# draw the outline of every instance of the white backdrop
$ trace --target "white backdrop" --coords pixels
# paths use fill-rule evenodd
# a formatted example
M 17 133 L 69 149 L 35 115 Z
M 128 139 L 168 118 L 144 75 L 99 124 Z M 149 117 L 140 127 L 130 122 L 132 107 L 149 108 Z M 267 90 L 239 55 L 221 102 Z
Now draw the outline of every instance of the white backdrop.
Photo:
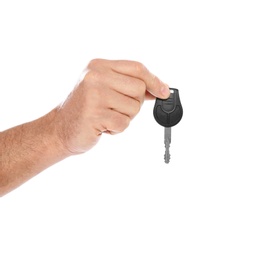
M 82 1 L 38 1 L 0 0 L 0 131 L 41 116 L 49 111 L 63 100 L 71 90 L 85 66 L 92 58 L 127 59 L 140 61 L 165 82 L 179 90 L 184 112 L 183 120 L 172 129 L 171 160 L 169 166 L 164 163 L 163 128 L 156 123 L 152 114 L 154 102 L 150 101 L 145 102 L 141 111 L 124 133 L 116 136 L 104 135 L 96 147 L 84 155 L 69 158 L 53 166 L 0 200 L 0 258 L 4 260 L 27 259 L 98 259 L 176 259 L 277 259 L 277 212 L 276 208 L 277 198 L 277 124 L 276 120 L 277 106 L 277 14 L 276 1 L 173 1 Z

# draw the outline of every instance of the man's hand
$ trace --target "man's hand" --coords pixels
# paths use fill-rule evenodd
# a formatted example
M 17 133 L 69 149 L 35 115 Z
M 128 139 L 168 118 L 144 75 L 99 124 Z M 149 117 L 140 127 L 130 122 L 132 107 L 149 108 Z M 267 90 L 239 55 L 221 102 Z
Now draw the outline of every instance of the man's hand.
M 169 87 L 152 74 L 140 63 L 132 61 L 113 61 L 97 59 L 90 62 L 85 71 L 84 75 L 75 88 L 62 105 L 59 106 L 44 116 L 36 120 L 12 128 L 0 133 L 0 197 L 19 186 L 43 170 L 71 155 L 85 152 L 95 145 L 99 139 L 102 133 L 116 134 L 122 132 L 129 124 L 139 111 L 145 99 L 152 99 L 156 97 L 163 98 L 167 98 L 170 94 Z
M 157 97 L 162 98 L 167 98 L 170 94 L 168 86 L 147 70 L 145 66 L 140 63 L 132 61 L 114 61 L 98 59 L 90 61 L 84 76 L 73 91 L 59 109 L 56 116 L 56 125 L 58 125 L 59 137 L 67 151 L 72 154 L 82 153 L 88 150 L 97 143 L 102 133 L 116 134 L 121 132 L 128 126 L 130 122 L 138 113 L 145 99 L 149 99 Z

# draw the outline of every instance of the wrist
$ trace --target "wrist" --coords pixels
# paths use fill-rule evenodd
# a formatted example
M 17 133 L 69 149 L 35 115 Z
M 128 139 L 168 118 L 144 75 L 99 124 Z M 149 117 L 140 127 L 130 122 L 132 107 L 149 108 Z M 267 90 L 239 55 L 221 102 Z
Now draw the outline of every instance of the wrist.
M 63 124 L 58 118 L 59 109 L 55 108 L 47 114 L 41 118 L 41 120 L 40 125 L 41 123 L 43 130 L 44 128 L 44 142 L 47 150 L 52 153 L 55 154 L 56 158 L 61 160 L 72 155 L 73 155 L 67 148 L 65 144 L 65 142 L 63 134 Z

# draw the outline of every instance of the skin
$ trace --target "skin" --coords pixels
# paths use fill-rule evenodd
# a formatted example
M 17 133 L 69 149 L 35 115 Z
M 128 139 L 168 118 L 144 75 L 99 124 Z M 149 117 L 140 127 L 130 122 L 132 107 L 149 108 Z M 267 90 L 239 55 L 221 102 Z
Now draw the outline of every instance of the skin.
M 50 166 L 70 156 L 84 153 L 96 145 L 103 132 L 112 135 L 123 132 L 128 126 L 130 122 L 139 112 L 144 100 L 158 98 L 168 98 L 170 94 L 169 87 L 154 75 L 142 64 L 136 61 L 95 59 L 90 62 L 84 72 L 83 76 L 64 102 L 47 114 L 36 120 L 12 128 L 0 133 L 0 196 L 4 195 L 18 187 L 36 175 Z

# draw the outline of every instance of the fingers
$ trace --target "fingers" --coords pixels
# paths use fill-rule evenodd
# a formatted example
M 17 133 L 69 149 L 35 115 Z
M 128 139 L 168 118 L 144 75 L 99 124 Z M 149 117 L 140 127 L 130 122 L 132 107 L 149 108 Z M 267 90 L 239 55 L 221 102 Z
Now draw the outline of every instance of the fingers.
M 107 103 L 105 105 L 107 109 L 113 110 L 118 112 L 132 119 L 137 115 L 140 110 L 141 106 L 141 104 L 138 100 L 121 94 L 115 91 L 109 91 L 105 97 L 106 101 L 103 102 Z
M 129 125 L 131 120 L 130 117 L 113 110 L 107 110 L 104 116 L 106 120 L 102 122 L 102 124 L 99 130 L 102 132 L 112 134 L 112 135 L 120 133 L 124 131 Z
M 143 103 L 146 90 L 146 86 L 145 82 L 141 80 L 127 75 L 121 74 L 115 72 L 111 69 L 103 71 L 97 71 L 93 70 L 89 71 L 85 77 L 89 84 L 93 83 L 94 85 L 99 84 L 100 90 L 104 92 L 106 90 L 112 90 L 122 95 L 130 97 L 137 100 L 141 103 Z
M 169 97 L 170 93 L 168 85 L 162 82 L 158 77 L 153 74 L 141 63 L 135 61 L 121 60 L 105 60 L 97 59 L 99 60 L 94 60 L 89 64 L 92 66 L 96 65 L 99 66 L 102 62 L 102 66 L 109 66 L 113 71 L 123 75 L 125 75 L 142 80 L 145 83 L 147 92 L 150 92 L 147 95 L 148 98 L 152 98 L 151 95 L 155 97 L 161 98 L 165 99 Z

